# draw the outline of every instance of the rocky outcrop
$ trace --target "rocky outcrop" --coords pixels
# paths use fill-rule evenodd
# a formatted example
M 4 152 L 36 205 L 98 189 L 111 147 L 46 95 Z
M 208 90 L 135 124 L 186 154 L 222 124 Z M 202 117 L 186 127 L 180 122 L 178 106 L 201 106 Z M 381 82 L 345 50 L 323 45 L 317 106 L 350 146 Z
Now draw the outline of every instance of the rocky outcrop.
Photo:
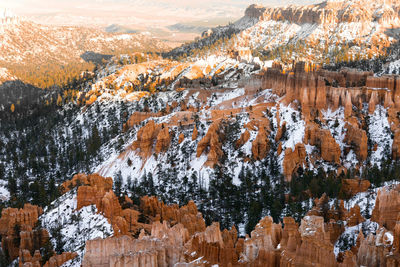
M 262 16 L 266 9 L 265 7 L 260 6 L 253 4 L 246 9 L 245 14 L 246 17 L 258 19 Z
M 155 148 L 155 152 L 158 154 L 167 150 L 170 144 L 170 135 L 168 127 L 166 127 L 163 125 L 160 127 L 162 128 L 158 134 Z
M 392 246 L 392 242 L 391 238 L 393 236 L 392 233 L 383 228 L 382 228 L 377 231 L 376 235 L 370 234 L 366 239 L 360 232 L 360 246 L 358 250 L 357 259 L 357 264 L 360 266 L 399 266 L 400 262 L 398 255 L 394 255 L 391 251 Z M 388 236 L 391 236 L 389 239 Z
M 141 199 L 140 209 L 145 216 L 151 217 L 153 221 L 168 221 L 172 225 L 180 223 L 187 229 L 190 235 L 192 235 L 197 232 L 201 232 L 205 230 L 205 222 L 202 216 L 198 211 L 196 206 L 194 202 L 190 201 L 187 205 L 180 207 L 180 209 L 178 205 L 172 205 L 168 206 L 161 202 L 155 197 L 150 197 L 146 196 Z
M 114 233 L 116 235 L 136 234 L 144 226 L 140 223 L 138 223 L 140 212 L 130 208 L 122 209 L 121 205 L 117 197 L 112 190 L 112 179 L 103 177 L 96 174 L 88 175 L 81 174 L 77 175 L 70 181 L 65 182 L 63 188 L 70 188 L 70 185 L 78 185 L 77 194 L 77 208 L 78 210 L 86 206 L 95 205 L 98 212 L 104 215 L 109 220 L 113 227 Z M 132 205 L 131 200 L 125 196 L 125 201 L 130 203 Z
M 305 121 L 313 121 L 313 111 L 329 108 L 335 110 L 342 106 L 344 108 L 345 118 L 351 117 L 353 110 L 353 106 L 362 109 L 361 103 L 369 103 L 369 112 L 373 112 L 378 104 L 387 107 L 393 107 L 400 108 L 399 85 L 400 78 L 397 76 L 373 77 L 373 73 L 369 72 L 357 72 L 353 70 L 347 69 L 337 72 L 332 72 L 324 70 L 315 70 L 306 64 L 297 63 L 293 72 L 283 72 L 279 67 L 270 68 L 265 71 L 262 80 L 262 88 L 268 89 L 272 88 L 273 92 L 279 96 L 283 97 L 283 103 L 288 104 L 298 100 L 301 106 Z
M 359 205 L 356 204 L 356 205 L 349 210 L 345 215 L 345 220 L 347 223 L 346 225 L 350 227 L 357 225 L 365 221 L 364 217 L 361 215 L 361 211 Z
M 140 153 L 141 158 L 145 159 L 149 157 L 153 154 L 153 147 L 156 154 L 163 152 L 168 149 L 171 139 L 168 126 L 164 124 L 157 124 L 151 119 L 146 125 L 139 129 L 137 133 L 137 140 L 133 142 L 131 146 L 131 150 L 139 150 L 139 155 Z
M 365 161 L 367 157 L 368 153 L 368 140 L 367 135 L 365 131 L 352 124 L 347 123 L 345 127 L 346 127 L 347 131 L 345 139 L 346 144 L 350 146 L 351 149 L 353 149 L 357 156 L 360 161 Z
M 400 130 L 399 130 L 395 132 L 392 147 L 392 155 L 393 159 L 397 160 L 400 159 Z
M 68 261 L 73 259 L 77 257 L 79 255 L 75 252 L 63 252 L 62 254 L 53 256 L 45 263 L 44 267 L 59 267 L 61 266 Z
M 94 266 L 98 267 L 119 266 L 150 267 L 157 266 L 173 266 L 181 261 L 184 261 L 183 246 L 188 238 L 188 232 L 180 223 L 171 228 L 166 223 L 162 224 L 156 222 L 153 226 L 151 236 L 147 236 L 141 235 L 138 240 L 128 236 L 114 237 L 103 239 L 99 239 L 87 241 L 86 246 L 86 252 L 83 261 L 82 266 L 87 267 Z
M 142 158 L 146 158 L 152 155 L 153 147 L 155 141 L 157 137 L 161 127 L 158 125 L 152 120 L 150 120 L 144 127 L 140 128 L 140 129 L 137 134 L 137 140 L 131 145 L 132 150 L 140 149 L 140 154 Z
M 154 197 L 143 197 L 141 200 L 140 209 L 136 210 L 132 208 L 123 209 L 118 199 L 112 190 L 108 187 L 108 182 L 110 178 L 106 178 L 96 175 L 90 175 L 86 176 L 81 174 L 72 180 L 78 181 L 78 177 L 85 181 L 92 181 L 78 187 L 77 192 L 77 208 L 78 210 L 85 206 L 95 205 L 98 212 L 102 214 L 109 220 L 113 227 L 114 235 L 136 235 L 142 229 L 150 230 L 151 226 L 145 223 L 138 223 L 139 219 L 142 215 L 150 220 L 146 223 L 151 223 L 157 221 L 166 221 L 173 225 L 180 223 L 188 230 L 191 235 L 197 232 L 202 232 L 205 228 L 205 222 L 193 201 L 190 201 L 187 205 L 180 207 L 177 205 L 166 205 Z M 124 206 L 130 207 L 134 205 L 131 200 L 125 196 L 125 202 Z M 73 184 L 71 181 L 66 184 Z
M 115 195 L 111 190 L 106 191 L 102 189 L 95 186 L 79 186 L 77 193 L 77 208 L 78 210 L 85 206 L 96 205 L 99 211 L 110 217 L 113 213 L 121 214 L 121 208 L 119 204 L 118 200 Z
M 21 248 L 19 258 L 20 256 L 19 266 L 22 267 L 22 266 L 27 267 L 29 266 L 34 267 L 59 267 L 61 266 L 68 261 L 73 259 L 77 257 L 79 255 L 75 252 L 63 252 L 62 254 L 53 256 L 43 265 L 41 264 L 42 258 L 42 257 L 39 250 L 35 250 L 33 257 L 29 251 L 29 250 L 24 249 L 23 251 Z
M 182 132 L 179 136 L 178 143 L 180 144 L 184 141 L 185 137 L 183 133 Z
M 384 187 L 378 191 L 374 209 L 373 208 L 372 216 L 371 220 L 377 222 L 381 226 L 385 227 L 389 230 L 393 231 L 396 225 L 397 220 L 400 210 L 400 185 L 396 185 L 391 188 Z
M 41 267 L 41 263 L 42 257 L 39 250 L 35 250 L 34 255 L 32 256 L 29 250 L 24 249 L 26 250 L 21 249 L 19 255 L 19 266 L 26 266 Z
M 290 5 L 290 6 L 275 8 L 262 8 L 254 5 L 249 7 L 247 12 L 256 15 L 257 18 L 261 16 L 265 20 L 284 21 L 301 25 L 304 24 L 320 24 L 326 27 L 333 27 L 337 25 L 337 23 L 357 23 L 366 24 L 376 20 L 386 27 L 397 25 L 400 23 L 397 11 L 397 1 L 391 1 L 387 2 L 381 1 L 370 2 L 365 0 L 349 2 L 343 1 L 327 1 L 322 4 L 318 4 L 306 6 Z M 383 10 L 382 6 L 383 4 L 386 4 Z
M 333 252 L 333 245 L 344 230 L 343 224 L 347 227 L 358 225 L 364 221 L 358 204 L 346 211 L 342 200 L 336 205 L 329 207 L 329 198 L 325 195 L 315 201 L 315 207 L 302 219 L 300 228 L 291 217 L 283 218 L 283 225 L 274 223 L 271 217 L 262 218 L 248 237 L 244 239 L 238 237 L 236 227 L 221 231 L 219 223 L 214 223 L 206 228 L 204 219 L 192 200 L 186 206 L 166 205 L 155 197 L 143 197 L 138 209 L 123 209 L 112 190 L 105 192 L 103 187 L 94 185 L 79 185 L 77 194 L 78 207 L 94 204 L 101 213 L 110 220 L 114 228 L 115 236 L 105 239 L 99 239 L 87 241 L 83 263 L 84 266 L 192 266 L 195 260 L 197 266 L 209 266 L 215 264 L 222 266 L 325 266 L 344 267 L 361 265 L 370 266 L 397 266 L 399 259 L 396 246 L 400 243 L 398 235 L 399 231 L 397 216 L 395 220 L 389 213 L 399 213 L 392 202 L 396 203 L 400 190 L 400 186 L 395 186 L 379 193 L 377 199 L 373 215 L 382 225 L 393 229 L 389 231 L 383 227 L 376 233 L 365 238 L 360 234 L 357 247 L 353 250 L 340 254 L 337 261 Z M 21 233 L 21 247 L 19 254 L 23 266 L 38 266 L 41 258 L 38 248 L 23 240 L 31 240 Z M 56 267 L 75 257 L 76 253 L 64 253 L 51 258 L 45 266 Z M 125 204 L 134 205 L 131 200 L 125 196 Z M 106 181 L 98 181 L 99 185 L 107 185 Z M 138 222 L 140 218 L 146 220 L 146 224 Z M 7 225 L 1 217 L 0 224 Z M 27 211 L 33 208 L 27 206 Z M 394 219 L 394 226 L 390 225 Z M 26 220 L 29 224 L 31 220 Z
M 340 163 L 340 159 L 341 151 L 339 144 L 336 142 L 331 133 L 328 129 L 321 129 L 316 126 L 311 124 L 306 129 L 304 140 L 305 143 L 313 146 L 317 146 L 320 150 L 321 154 L 321 158 L 326 161 L 338 164 Z
M 277 149 L 281 169 L 287 180 L 301 167 L 320 167 L 327 164 L 331 167 L 338 168 L 338 172 L 346 172 L 350 163 L 354 163 L 356 168 L 362 167 L 362 163 L 382 149 L 368 124 L 371 116 L 363 112 L 368 107 L 375 116 L 381 116 L 384 123 L 386 114 L 374 112 L 376 108 L 386 107 L 390 127 L 395 136 L 392 149 L 393 159 L 398 157 L 400 134 L 395 133 L 398 122 L 397 113 L 400 107 L 400 78 L 395 75 L 386 75 L 376 78 L 372 72 L 363 72 L 345 68 L 339 71 L 330 71 L 321 69 L 314 64 L 298 62 L 290 69 L 285 69 L 276 62 L 272 67 L 253 75 L 239 80 L 244 89 L 240 94 L 232 94 L 232 98 L 225 100 L 220 96 L 227 92 L 229 96 L 232 89 L 223 88 L 204 90 L 197 88 L 181 88 L 177 91 L 185 90 L 186 94 L 178 99 L 161 114 L 149 112 L 133 114 L 131 119 L 136 130 L 142 122 L 147 124 L 137 132 L 137 140 L 113 162 L 101 169 L 101 173 L 109 173 L 121 160 L 126 161 L 133 149 L 142 159 L 167 150 L 172 153 L 169 144 L 172 140 L 182 144 L 191 135 L 190 145 L 196 145 L 196 157 L 207 156 L 205 167 L 216 167 L 224 157 L 223 147 L 228 139 L 223 133 L 225 121 L 241 114 L 248 116 L 248 120 L 239 120 L 240 135 L 235 136 L 235 145 L 240 159 L 246 162 L 264 160 L 271 148 Z M 293 132 L 293 122 L 300 120 L 305 124 L 304 139 L 296 142 L 302 142 L 307 151 L 300 146 L 297 151 L 285 151 L 288 147 L 284 139 Z M 285 106 L 290 106 L 299 116 L 293 115 L 293 121 L 279 115 L 281 107 L 286 110 Z M 135 168 L 135 172 L 139 172 L 141 177 L 150 162 L 143 160 L 141 169 Z M 165 116 L 164 125 L 157 125 L 151 118 Z M 247 147 L 243 147 L 250 139 L 252 143 L 251 157 Z M 207 116 L 196 113 L 200 108 L 207 111 Z M 219 99 L 217 105 L 209 105 L 215 97 Z M 217 66 L 203 66 L 206 72 Z M 191 148 L 184 152 L 194 153 Z M 389 132 L 385 130 L 384 134 L 390 136 Z M 208 168 L 201 168 L 201 173 Z M 280 158 L 284 154 L 285 161 Z M 167 117 L 170 111 L 174 113 Z
M 295 145 L 295 149 L 288 148 L 285 150 L 285 154 L 283 162 L 283 171 L 286 181 L 291 181 L 292 175 L 296 170 L 296 169 L 304 164 L 305 164 L 306 152 L 306 150 L 304 144 L 300 143 Z
M 125 125 L 124 123 L 123 129 L 126 131 L 131 128 L 152 117 L 157 117 L 161 114 L 156 113 L 146 112 L 134 112 L 130 117 L 126 123 Z
M 14 226 L 19 224 L 21 232 L 23 231 L 34 228 L 35 225 L 39 217 L 43 212 L 42 208 L 34 205 L 29 204 L 25 204 L 22 209 L 13 208 L 9 208 L 2 210 L 0 221 L 0 235 L 4 236 L 5 235 L 12 234 L 14 231 Z
M 337 266 L 336 258 L 333 252 L 333 246 L 330 241 L 329 233 L 325 230 L 324 219 L 318 216 L 307 216 L 302 219 L 299 231 L 301 238 L 301 243 L 297 245 L 295 253 L 288 250 L 285 250 L 282 254 L 280 264 L 282 266 L 311 266 L 315 265 L 320 266 Z
M 106 192 L 110 190 L 112 190 L 113 185 L 113 181 L 111 177 L 105 178 L 97 174 L 88 174 L 90 175 L 82 174 L 75 174 L 72 179 L 64 182 L 61 187 L 63 193 L 67 192 L 73 188 L 84 185 L 94 187 L 101 191 L 102 190 Z
M 198 131 L 196 126 L 195 125 L 192 135 L 192 141 L 196 140 L 198 136 Z
M 283 220 L 284 228 L 282 233 L 282 237 L 280 245 L 281 246 L 281 250 L 290 255 L 294 253 L 301 242 L 301 237 L 299 232 L 298 231 L 298 226 L 295 222 L 293 218 L 289 217 L 285 217 Z
M 379 102 L 377 91 L 373 91 L 371 95 L 371 97 L 369 101 L 368 109 L 370 114 L 373 114 L 375 112 L 375 108 L 376 106 Z
M 363 192 L 367 191 L 370 187 L 371 183 L 367 180 L 355 179 L 343 179 L 342 181 L 342 185 L 341 190 L 344 196 L 348 197 L 352 197 L 361 192 Z
M 250 132 L 247 130 L 245 130 L 241 135 L 239 140 L 237 140 L 235 146 L 236 144 L 236 148 L 238 148 L 244 145 L 250 138 Z
M 253 142 L 252 143 L 252 154 L 254 159 L 256 160 L 260 160 L 264 159 L 267 155 L 269 151 L 269 142 L 268 135 L 264 127 L 260 127 L 257 136 Z
M 246 238 L 244 242 L 244 246 L 242 256 L 242 261 L 246 261 L 256 265 L 254 266 L 260 266 L 263 264 L 267 264 L 270 266 L 276 266 L 279 262 L 279 257 L 280 251 L 276 248 L 281 241 L 282 237 L 282 226 L 279 224 L 274 224 L 271 217 L 265 217 L 257 224 L 255 228 L 251 233 L 251 238 Z
M 78 210 L 85 206 L 96 205 L 98 212 L 103 214 L 107 219 L 109 219 L 113 227 L 115 235 L 122 234 L 128 234 L 128 224 L 122 216 L 122 209 L 117 197 L 115 195 L 113 191 L 107 191 L 99 189 L 94 186 L 79 186 L 77 193 L 77 208 Z
M 237 265 L 238 261 L 238 254 L 241 249 L 239 249 L 241 242 L 237 242 L 237 231 L 233 228 L 229 231 L 225 230 L 221 233 L 219 223 L 214 223 L 203 232 L 199 233 L 192 237 L 190 241 L 186 245 L 189 249 L 189 254 L 194 256 L 196 258 L 200 257 L 205 263 L 208 262 L 212 264 L 219 264 L 222 266 L 231 266 Z
M 23 209 L 9 208 L 3 210 L 0 219 L 0 234 L 3 238 L 1 243 L 3 251 L 7 251 L 8 256 L 13 260 L 19 256 L 21 250 L 26 250 L 33 253 L 35 250 L 40 248 L 48 240 L 49 236 L 46 230 L 42 229 L 34 229 L 39 217 L 44 212 L 40 207 L 28 204 L 25 204 Z
M 220 121 L 214 121 L 210 126 L 207 133 L 200 141 L 197 146 L 197 157 L 200 157 L 205 151 L 207 154 L 207 160 L 205 164 L 206 166 L 213 167 L 218 163 L 221 156 L 223 155 L 221 139 L 222 138 L 221 134 L 223 134 L 219 131 L 220 125 Z

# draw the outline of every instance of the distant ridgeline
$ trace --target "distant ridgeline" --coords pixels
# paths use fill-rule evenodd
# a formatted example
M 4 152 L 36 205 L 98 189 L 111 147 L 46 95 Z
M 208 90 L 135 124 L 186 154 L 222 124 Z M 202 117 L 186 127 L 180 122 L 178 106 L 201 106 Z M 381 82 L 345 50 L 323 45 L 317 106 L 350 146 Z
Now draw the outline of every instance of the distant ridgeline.
M 180 58 L 187 56 L 194 57 L 202 57 L 212 54 L 228 54 L 232 47 L 237 51 L 248 51 L 249 55 L 246 59 L 253 57 L 258 57 L 263 60 L 272 60 L 279 61 L 285 65 L 290 64 L 293 60 L 317 63 L 321 65 L 326 64 L 376 58 L 387 55 L 386 48 L 395 43 L 398 35 L 396 30 L 400 25 L 399 10 L 400 4 L 397 0 L 361 1 L 349 0 L 351 1 L 329 1 L 307 6 L 292 6 L 273 8 L 252 5 L 245 11 L 245 16 L 236 22 L 227 26 L 219 27 L 204 32 L 200 40 L 178 47 L 165 55 L 169 57 Z

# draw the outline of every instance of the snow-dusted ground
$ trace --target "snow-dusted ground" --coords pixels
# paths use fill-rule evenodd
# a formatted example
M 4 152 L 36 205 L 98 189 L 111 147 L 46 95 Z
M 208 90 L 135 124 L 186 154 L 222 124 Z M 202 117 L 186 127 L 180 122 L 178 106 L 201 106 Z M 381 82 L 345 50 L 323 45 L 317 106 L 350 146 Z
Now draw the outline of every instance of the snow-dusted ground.
M 349 169 L 358 164 L 358 161 L 355 153 L 352 148 L 345 156 L 344 152 L 348 145 L 344 142 L 346 134 L 346 129 L 345 127 L 346 123 L 344 117 L 344 109 L 345 108 L 341 107 L 334 111 L 330 110 L 332 109 L 323 110 L 322 113 L 324 120 L 327 122 L 326 125 L 323 125 L 323 128 L 330 130 L 331 133 L 335 140 L 339 144 L 341 151 L 341 159 L 345 167 Z
M 10 194 L 7 188 L 7 182 L 3 180 L 0 180 L 0 199 L 1 201 L 5 201 L 9 200 L 10 196 Z
M 94 167 L 93 171 L 104 176 L 114 177 L 116 173 L 121 172 L 125 185 L 128 179 L 139 180 L 147 173 L 152 173 L 156 183 L 159 179 L 158 174 L 167 172 L 171 165 L 170 161 L 172 156 L 178 171 L 177 176 L 178 181 L 185 176 L 190 177 L 194 172 L 205 188 L 208 188 L 210 176 L 215 172 L 210 168 L 203 165 L 207 160 L 207 153 L 203 153 L 200 157 L 196 157 L 197 144 L 208 131 L 211 124 L 207 122 L 211 113 L 207 111 L 198 112 L 200 124 L 198 128 L 199 132 L 199 137 L 195 140 L 191 139 L 193 127 L 186 129 L 178 129 L 178 127 L 171 127 L 170 132 L 177 132 L 185 134 L 185 140 L 179 145 L 174 138 L 167 152 L 156 155 L 154 154 L 145 160 L 141 158 L 138 151 L 132 151 L 129 147 L 136 138 L 137 131 L 140 129 L 140 125 L 135 127 L 129 133 L 129 138 L 126 139 L 123 154 L 120 150 L 116 150 L 109 146 L 116 142 L 119 136 L 101 148 L 101 154 L 104 155 L 104 161 Z M 248 164 L 238 159 L 238 153 L 242 152 L 250 156 L 251 154 L 251 143 L 257 135 L 257 131 L 251 131 L 251 139 L 238 151 L 229 147 L 222 148 L 228 155 L 228 159 L 234 162 L 229 165 L 228 172 L 234 177 L 234 184 L 240 184 L 238 177 L 240 170 Z M 222 103 L 244 95 L 244 89 L 238 88 L 225 93 L 214 93 L 205 103 L 212 103 L 212 109 Z M 158 97 L 166 103 L 172 99 L 178 100 L 176 91 L 160 93 Z M 144 121 L 141 125 L 145 125 L 148 121 L 153 120 L 157 123 L 169 122 L 174 113 L 161 117 L 153 117 Z M 248 116 L 239 116 L 238 126 L 249 122 Z M 260 97 L 264 97 L 268 99 L 272 98 L 270 90 L 266 90 L 260 93 Z M 251 105 L 250 101 L 243 101 L 234 105 L 234 107 L 239 106 L 245 107 Z M 199 93 L 195 93 L 189 100 L 189 104 L 195 105 L 195 101 Z M 187 96 L 183 93 L 181 97 Z M 241 134 L 238 133 L 237 140 Z
M 87 240 L 92 240 L 96 238 L 105 238 L 113 234 L 113 230 L 111 225 L 103 215 L 97 213 L 97 209 L 94 205 L 84 207 L 78 211 L 77 208 L 76 190 L 73 190 L 62 196 L 45 209 L 43 214 L 40 218 L 42 225 L 42 227 L 48 229 L 50 236 L 58 228 L 60 228 L 59 233 L 62 237 L 63 243 L 64 241 L 63 250 L 67 252 L 78 252 L 78 257 L 77 258 L 64 264 L 63 266 L 80 266 L 84 254 L 85 244 Z M 57 241 L 54 235 L 51 237 L 51 241 L 54 247 L 57 247 Z
M 380 227 L 377 223 L 372 221 L 368 219 L 364 222 L 358 225 L 350 227 L 345 226 L 345 231 L 338 239 L 334 245 L 334 251 L 336 256 L 340 251 L 344 251 L 351 248 L 351 246 L 354 246 L 358 235 L 361 229 L 366 237 L 369 233 L 375 234 Z M 350 199 L 343 202 L 346 209 L 349 209 L 353 207 L 357 204 L 360 208 L 361 214 L 364 217 L 370 217 L 375 206 L 376 197 L 378 191 L 392 186 L 400 183 L 399 181 L 388 181 L 381 187 L 371 189 L 365 192 L 359 193 Z M 387 237 L 390 239 L 390 236 Z M 331 200 L 331 204 L 333 203 Z
M 387 110 L 379 105 L 377 105 L 374 113 L 370 117 L 369 121 L 368 128 L 370 139 L 377 148 L 375 152 L 373 149 L 370 160 L 372 165 L 376 164 L 376 165 L 380 166 L 381 160 L 390 156 L 391 149 L 393 141 L 391 135 L 391 131 L 389 121 L 388 123 Z
M 304 136 L 305 132 L 305 123 L 302 119 L 299 111 L 293 109 L 290 105 L 286 106 L 280 103 L 279 109 L 280 123 L 279 127 L 282 127 L 286 121 L 286 133 L 282 140 L 282 152 L 279 156 L 278 160 L 283 172 L 283 161 L 285 157 L 285 151 L 288 147 L 293 151 L 295 150 L 295 146 L 299 143 L 303 143 Z M 307 152 L 311 152 L 310 150 Z
M 305 123 L 302 119 L 299 111 L 295 110 L 290 106 L 285 106 L 281 104 L 279 111 L 281 125 L 281 128 L 284 122 L 286 122 L 287 140 L 282 142 L 282 149 L 283 151 L 287 148 L 295 149 L 295 145 L 299 143 L 303 143 L 304 136 L 305 130 Z
M 338 239 L 334 245 L 334 252 L 336 256 L 340 253 L 338 252 L 344 251 L 349 249 L 356 244 L 356 240 L 361 230 L 365 236 L 366 236 L 371 233 L 375 233 L 379 227 L 380 226 L 376 223 L 369 220 L 366 220 L 366 221 L 355 226 L 349 227 L 345 227 L 345 231 L 342 234 Z

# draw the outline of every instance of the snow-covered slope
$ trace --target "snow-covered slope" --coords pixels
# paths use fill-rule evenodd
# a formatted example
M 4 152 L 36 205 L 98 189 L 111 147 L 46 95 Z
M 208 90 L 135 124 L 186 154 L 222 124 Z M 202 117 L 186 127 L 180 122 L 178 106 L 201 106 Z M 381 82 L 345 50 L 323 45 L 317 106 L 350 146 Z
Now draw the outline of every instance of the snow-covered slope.
M 240 55 L 247 59 L 251 56 L 279 60 L 286 64 L 290 64 L 293 60 L 297 61 L 302 60 L 322 64 L 334 62 L 376 57 L 385 54 L 385 49 L 396 41 L 394 31 L 400 24 L 399 11 L 400 5 L 399 1 L 388 1 L 351 0 L 347 1 L 329 1 L 307 6 L 292 6 L 269 8 L 253 5 L 247 9 L 244 17 L 235 23 L 227 26 L 214 29 L 203 34 L 204 38 L 192 44 L 187 45 L 173 51 L 171 55 L 183 53 L 199 53 L 194 48 L 206 50 L 215 45 L 220 46 L 230 52 L 229 48 L 221 40 L 225 38 L 231 38 L 235 41 L 234 50 L 238 51 Z
M 62 196 L 48 206 L 44 211 L 44 213 L 40 218 L 43 228 L 47 229 L 51 236 L 51 241 L 54 248 L 61 249 L 64 251 L 78 252 L 78 257 L 68 263 L 64 266 L 80 266 L 83 257 L 86 241 L 98 238 L 105 238 L 113 235 L 113 230 L 111 225 L 107 219 L 102 215 L 97 213 L 97 209 L 95 205 L 84 207 L 77 211 L 77 194 L 75 189 Z
M 77 61 L 82 60 L 81 57 L 85 52 L 93 52 L 101 54 L 112 55 L 119 51 L 133 51 L 137 52 L 146 51 L 158 51 L 170 48 L 166 44 L 149 36 L 141 34 L 117 34 L 107 33 L 100 30 L 90 28 L 78 27 L 44 26 L 6 13 L 0 20 L 0 62 L 10 64 L 48 64 L 50 60 L 63 64 L 69 63 L 73 60 Z
M 9 73 L 9 71 L 5 68 L 0 68 L 0 83 L 2 83 L 8 81 L 16 80 L 16 77 Z

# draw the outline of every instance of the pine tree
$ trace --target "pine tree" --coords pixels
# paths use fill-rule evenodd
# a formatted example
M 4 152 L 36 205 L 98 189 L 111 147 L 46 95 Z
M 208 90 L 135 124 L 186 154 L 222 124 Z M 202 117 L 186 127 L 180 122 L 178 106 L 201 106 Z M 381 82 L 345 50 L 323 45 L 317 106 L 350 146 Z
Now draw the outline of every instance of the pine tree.
M 96 154 L 101 145 L 101 137 L 100 137 L 98 129 L 96 125 L 94 125 L 92 129 L 91 137 L 90 138 L 89 142 L 88 151 L 89 155 L 93 155 Z
M 261 218 L 262 211 L 262 207 L 260 202 L 255 200 L 252 200 L 250 203 L 248 210 L 248 220 L 246 225 L 245 228 L 247 234 L 251 234 L 250 233 L 255 227 Z
M 16 198 L 16 193 L 17 195 L 18 189 L 17 180 L 10 174 L 9 173 L 7 187 L 10 194 L 11 199 Z
M 61 224 L 57 224 L 55 227 L 50 229 L 51 235 L 54 240 L 55 238 L 56 243 L 55 252 L 56 250 L 57 254 L 62 254 L 64 251 L 64 247 L 66 243 L 63 238 L 62 233 L 61 235 L 62 226 Z
M 114 180 L 114 191 L 117 197 L 120 197 L 121 196 L 122 186 L 122 180 L 123 180 L 121 171 L 119 171 L 115 177 Z
M 49 239 L 41 249 L 42 260 L 41 261 L 42 265 L 44 265 L 54 254 L 53 246 Z

